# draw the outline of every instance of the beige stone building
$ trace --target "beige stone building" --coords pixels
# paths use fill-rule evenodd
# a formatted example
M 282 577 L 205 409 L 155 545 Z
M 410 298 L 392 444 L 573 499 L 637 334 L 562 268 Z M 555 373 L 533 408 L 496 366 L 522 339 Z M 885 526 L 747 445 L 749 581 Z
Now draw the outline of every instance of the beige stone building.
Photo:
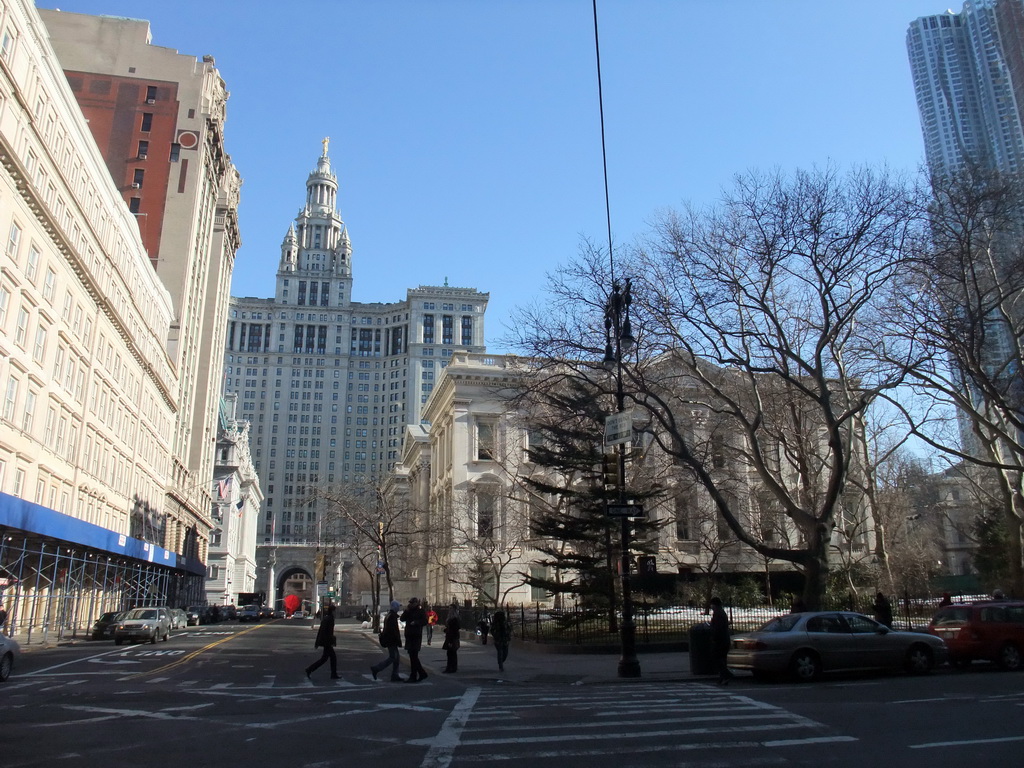
M 225 333 L 231 277 L 240 240 L 237 222 L 240 178 L 225 148 L 224 133 L 228 92 L 211 56 L 195 57 L 152 44 L 148 21 L 40 10 L 52 45 L 119 192 L 135 218 L 154 271 L 171 295 L 174 312 L 166 345 L 177 380 L 177 412 L 172 435 L 171 475 L 164 507 L 166 545 L 179 552 L 196 542 L 195 554 L 204 560 L 211 527 L 214 452 L 218 433 Z
M 225 90 L 212 64 L 149 46 L 148 25 L 135 21 L 116 29 L 76 15 L 69 48 L 77 46 L 79 34 L 97 25 L 126 46 L 120 55 L 134 57 L 132 73 L 123 57 L 115 68 L 134 77 L 137 97 L 129 123 L 137 132 L 120 144 L 102 139 L 103 117 L 83 115 L 82 93 L 114 92 L 122 85 L 114 75 L 86 74 L 88 51 L 55 50 L 39 12 L 25 0 L 0 0 L 0 228 L 4 237 L 0 265 L 0 599 L 10 612 L 7 630 L 42 638 L 81 631 L 102 611 L 143 603 L 185 604 L 205 601 L 205 562 L 212 519 L 221 355 L 210 353 L 222 342 L 230 273 L 238 237 L 234 217 L 239 180 L 222 147 Z M 182 124 L 163 138 L 139 138 L 160 123 L 147 109 L 165 101 L 166 117 Z M 162 222 L 156 237 L 135 198 L 149 193 Z M 160 152 L 168 182 L 155 184 L 139 164 Z M 112 172 L 121 162 L 132 183 Z M 73 15 L 50 18 L 56 28 Z
M 550 605 L 552 596 L 525 584 L 525 576 L 547 577 L 529 520 L 552 501 L 538 497 L 523 478 L 546 475 L 552 484 L 579 481 L 549 476 L 551 470 L 530 463 L 527 452 L 532 441 L 545 439 L 528 413 L 517 411 L 509 395 L 519 389 L 535 369 L 520 357 L 456 353 L 424 407 L 422 424 L 407 429 L 402 461 L 397 467 L 390 492 L 421 514 L 422 544 L 410 555 L 407 576 L 432 603 L 493 601 Z M 628 448 L 626 483 L 636 489 L 657 486 L 662 491 L 643 502 L 647 517 L 657 524 L 649 544 L 654 560 L 643 560 L 643 565 L 684 582 L 703 573 L 732 579 L 746 575 L 771 582 L 774 588 L 793 589 L 794 566 L 778 560 L 768 562 L 731 533 L 707 492 L 641 432 Z M 796 547 L 800 536 L 790 520 L 776 511 L 758 490 L 757 477 L 731 460 L 742 441 L 740 435 L 724 433 L 707 409 L 695 407 L 681 417 L 694 450 L 707 452 L 709 468 L 730 495 L 730 506 L 750 530 L 768 544 Z M 873 541 L 863 505 L 843 506 L 834 537 L 836 552 L 842 547 L 861 558 L 869 558 Z M 850 515 L 860 516 L 865 525 L 851 525 Z M 594 442 L 600 444 L 602 435 L 595 429 Z M 847 540 L 844 529 L 854 531 Z

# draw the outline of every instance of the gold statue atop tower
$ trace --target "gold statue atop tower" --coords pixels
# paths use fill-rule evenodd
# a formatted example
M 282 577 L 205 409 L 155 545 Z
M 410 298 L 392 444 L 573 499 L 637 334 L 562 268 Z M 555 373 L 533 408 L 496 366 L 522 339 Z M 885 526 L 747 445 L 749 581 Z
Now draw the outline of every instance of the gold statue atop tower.
M 326 157 L 328 154 L 328 147 L 330 139 L 329 137 L 325 137 L 322 141 L 323 147 L 323 152 L 322 156 Z

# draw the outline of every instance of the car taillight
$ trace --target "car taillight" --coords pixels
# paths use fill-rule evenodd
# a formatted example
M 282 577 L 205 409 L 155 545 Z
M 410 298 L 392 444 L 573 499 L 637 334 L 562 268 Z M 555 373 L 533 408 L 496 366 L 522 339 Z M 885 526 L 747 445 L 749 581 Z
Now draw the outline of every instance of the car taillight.
M 764 650 L 768 647 L 763 641 L 754 639 L 741 639 L 734 641 L 734 647 L 738 649 L 749 650 Z

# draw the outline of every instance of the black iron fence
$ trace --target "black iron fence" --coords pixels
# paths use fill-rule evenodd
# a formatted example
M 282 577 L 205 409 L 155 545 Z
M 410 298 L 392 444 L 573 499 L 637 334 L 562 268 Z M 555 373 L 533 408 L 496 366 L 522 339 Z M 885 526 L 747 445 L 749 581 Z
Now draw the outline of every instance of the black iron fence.
M 506 610 L 512 623 L 515 638 L 539 643 L 575 645 L 613 645 L 619 642 L 618 616 L 613 623 L 606 612 L 577 607 L 566 610 L 553 610 L 534 605 L 508 605 Z M 710 621 L 710 610 L 696 605 L 659 606 L 639 604 L 635 606 L 636 642 L 640 645 L 687 642 L 691 627 Z M 926 625 L 939 606 L 939 598 L 904 598 L 890 598 L 894 629 L 911 630 L 919 629 Z M 752 631 L 773 618 L 792 612 L 790 606 L 774 605 L 747 606 L 727 605 L 732 631 L 736 633 Z M 871 617 L 874 613 L 874 595 L 847 595 L 828 599 L 823 610 L 853 610 Z M 471 629 L 480 616 L 476 616 L 472 624 L 463 623 L 463 629 Z

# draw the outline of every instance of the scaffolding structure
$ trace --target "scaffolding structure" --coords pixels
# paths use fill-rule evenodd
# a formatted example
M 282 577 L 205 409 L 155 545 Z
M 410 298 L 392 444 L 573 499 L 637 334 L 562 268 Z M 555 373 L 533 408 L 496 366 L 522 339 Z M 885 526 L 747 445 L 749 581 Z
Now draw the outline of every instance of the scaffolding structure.
M 123 555 L 41 534 L 0 526 L 0 603 L 8 612 L 4 633 L 17 636 L 25 643 L 47 643 L 88 635 L 91 625 L 104 612 L 126 610 L 133 607 L 155 605 L 178 606 L 206 604 L 204 574 Z

